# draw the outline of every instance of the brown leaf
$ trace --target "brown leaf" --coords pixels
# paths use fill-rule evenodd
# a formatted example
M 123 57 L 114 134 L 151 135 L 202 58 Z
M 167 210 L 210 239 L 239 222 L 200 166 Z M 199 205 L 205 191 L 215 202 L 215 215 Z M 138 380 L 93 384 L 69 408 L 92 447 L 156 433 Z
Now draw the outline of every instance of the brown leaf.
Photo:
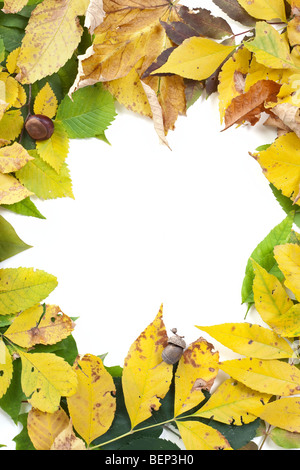
M 271 80 L 260 80 L 250 87 L 249 91 L 234 98 L 228 107 L 225 112 L 225 130 L 232 126 L 234 124 L 240 124 L 247 120 L 251 125 L 255 125 L 259 121 L 261 113 L 266 110 L 265 106 L 265 102 L 276 101 L 276 97 L 280 89 L 281 85 Z
M 295 133 L 300 139 L 300 109 L 296 106 L 289 103 L 281 103 L 272 108 L 272 112 L 282 121 L 282 123 Z
M 73 430 L 72 423 L 71 419 L 68 425 L 55 439 L 50 449 L 51 450 L 86 450 L 86 447 L 83 440 L 77 437 L 76 436 Z

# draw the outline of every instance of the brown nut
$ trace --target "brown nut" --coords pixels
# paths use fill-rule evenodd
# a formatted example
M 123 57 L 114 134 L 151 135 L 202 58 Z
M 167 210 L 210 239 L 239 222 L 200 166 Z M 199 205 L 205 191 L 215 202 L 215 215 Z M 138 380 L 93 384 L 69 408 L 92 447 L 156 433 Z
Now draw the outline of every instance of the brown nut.
M 177 329 L 175 328 L 171 330 L 171 331 L 175 334 L 168 339 L 168 344 L 165 348 L 162 353 L 162 360 L 168 364 L 174 364 L 178 362 L 182 355 L 186 346 L 186 344 L 182 336 L 177 335 Z
M 54 129 L 54 125 L 52 120 L 48 117 L 43 115 L 38 114 L 36 115 L 30 115 L 27 119 L 25 123 L 25 128 L 29 135 L 35 140 L 44 140 L 48 139 L 52 136 Z

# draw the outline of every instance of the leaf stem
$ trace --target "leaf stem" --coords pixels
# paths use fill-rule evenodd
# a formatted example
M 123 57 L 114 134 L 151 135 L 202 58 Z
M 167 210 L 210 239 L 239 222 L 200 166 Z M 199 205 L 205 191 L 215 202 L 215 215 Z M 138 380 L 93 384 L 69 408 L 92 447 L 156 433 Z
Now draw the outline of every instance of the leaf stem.
M 25 106 L 27 106 L 27 114 L 24 120 L 24 125 L 21 132 L 18 143 L 21 144 L 22 139 L 24 134 L 25 124 L 26 121 L 29 116 L 30 116 L 31 112 L 31 101 L 32 95 L 31 84 L 29 84 L 28 89 L 28 97 L 27 102 Z

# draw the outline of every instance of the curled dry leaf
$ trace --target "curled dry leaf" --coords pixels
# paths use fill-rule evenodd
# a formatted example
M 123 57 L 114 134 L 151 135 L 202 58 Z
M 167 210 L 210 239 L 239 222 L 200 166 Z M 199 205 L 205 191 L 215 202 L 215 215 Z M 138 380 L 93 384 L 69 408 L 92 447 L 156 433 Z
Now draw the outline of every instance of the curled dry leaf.
M 86 447 L 84 441 L 76 436 L 73 430 L 72 424 L 72 420 L 70 420 L 68 425 L 55 439 L 50 449 L 51 450 L 86 450 Z

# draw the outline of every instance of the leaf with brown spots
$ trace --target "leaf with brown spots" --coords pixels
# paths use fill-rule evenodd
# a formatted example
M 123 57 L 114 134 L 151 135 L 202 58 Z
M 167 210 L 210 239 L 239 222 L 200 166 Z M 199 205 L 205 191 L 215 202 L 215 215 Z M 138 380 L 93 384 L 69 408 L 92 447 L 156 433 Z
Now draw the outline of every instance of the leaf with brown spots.
M 204 398 L 203 390 L 210 390 L 217 375 L 219 369 L 218 365 L 219 357 L 219 353 L 213 350 L 213 346 L 203 338 L 199 338 L 186 349 L 179 362 L 175 378 L 175 393 L 174 416 L 178 416 L 184 413 L 200 403 Z
M 27 421 L 27 426 L 28 434 L 36 450 L 49 450 L 51 447 L 56 437 L 68 426 L 69 422 L 69 418 L 66 412 L 61 408 L 52 413 L 43 412 L 34 408 L 29 411 Z
M 67 399 L 68 407 L 74 428 L 85 441 L 88 445 L 95 439 L 105 433 L 110 427 L 114 418 L 116 407 L 116 402 L 115 395 L 116 389 L 112 378 L 103 365 L 102 360 L 96 356 L 89 354 L 85 354 L 82 358 L 78 358 L 74 365 L 78 381 L 78 385 L 76 393 Z
M 155 319 L 140 335 L 134 342 L 131 347 L 125 360 L 123 372 L 122 381 L 125 403 L 131 422 L 132 428 L 151 416 L 153 410 L 158 410 L 161 404 L 160 399 L 164 398 L 169 389 L 172 378 L 172 366 L 162 361 L 162 352 L 167 343 L 167 335 L 162 317 L 162 306 Z

